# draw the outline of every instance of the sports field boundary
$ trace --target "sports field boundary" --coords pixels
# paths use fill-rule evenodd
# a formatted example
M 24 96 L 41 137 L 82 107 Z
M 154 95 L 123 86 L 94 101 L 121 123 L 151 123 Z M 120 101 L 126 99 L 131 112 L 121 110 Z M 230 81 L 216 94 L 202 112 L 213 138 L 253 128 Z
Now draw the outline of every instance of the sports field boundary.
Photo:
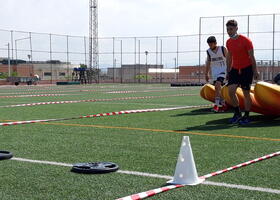
M 87 127 L 99 128 L 110 129 L 117 129 L 130 130 L 147 131 L 151 132 L 168 133 L 173 133 L 186 134 L 202 136 L 222 137 L 231 138 L 248 139 L 252 140 L 271 141 L 275 141 L 279 142 L 280 140 L 280 139 L 276 138 L 269 138 L 259 137 L 249 136 L 235 135 L 225 134 L 211 133 L 199 132 L 185 131 L 181 131 L 162 129 L 154 129 L 146 128 L 132 127 L 112 126 L 101 125 L 97 125 L 89 124 L 91 125 L 85 124 L 78 124 L 62 123 L 58 123 L 42 122 L 41 124 L 51 125 L 64 126 L 68 126 Z
M 248 166 L 252 164 L 266 160 L 280 155 L 280 151 L 269 154 L 265 155 L 266 156 L 259 157 L 255 159 L 235 165 L 231 167 L 225 168 L 225 169 L 210 173 L 199 177 L 201 179 L 206 179 L 215 176 L 225 173 L 244 167 Z M 153 196 L 157 195 L 157 194 L 172 190 L 173 189 L 179 188 L 187 186 L 188 185 L 181 185 L 177 184 L 179 185 L 169 185 L 155 189 L 131 195 L 117 199 L 118 200 L 139 200 L 147 198 Z
M 188 106 L 175 107 L 163 108 L 144 109 L 131 110 L 127 110 L 114 112 L 102 113 L 90 115 L 74 117 L 63 118 L 53 119 L 34 120 L 20 121 L 16 121 L 4 123 L 0 123 L 0 126 L 23 125 L 21 124 L 31 124 L 43 122 L 59 121 L 77 119 L 88 118 L 101 117 L 108 116 L 112 116 L 126 114 L 141 113 L 150 112 L 169 111 L 174 110 L 185 109 L 200 108 L 209 107 L 209 104 L 205 104 L 207 105 Z
M 40 94 L 34 95 L 36 94 L 32 95 L 31 94 L 29 95 L 24 95 L 8 96 L 0 96 L 0 98 L 19 98 L 34 97 L 55 97 L 62 96 L 71 95 L 69 94 Z
M 114 98 L 108 99 L 97 99 L 79 100 L 67 100 L 63 101 L 47 102 L 41 102 L 22 104 L 10 105 L 0 106 L 0 108 L 10 108 L 19 107 L 34 106 L 45 105 L 60 104 L 64 104 L 79 103 L 98 102 L 114 101 L 129 100 L 148 99 L 161 98 L 172 97 L 191 96 L 197 96 L 197 94 L 176 94 L 174 95 L 155 96 L 131 97 Z
M 205 185 L 209 185 L 221 187 L 222 187 L 245 190 L 262 192 L 276 194 L 280 194 L 280 190 L 276 189 L 259 187 L 247 186 L 248 185 L 233 184 L 221 182 L 218 182 L 206 181 L 201 184 Z M 16 157 L 14 157 L 10 159 L 13 161 L 26 162 L 40 164 L 51 165 L 56 166 L 71 167 L 74 165 L 72 164 L 52 161 L 38 160 L 29 159 Z M 119 170 L 115 173 L 138 176 L 146 177 L 163 179 L 168 180 L 172 179 L 172 176 L 165 175 L 155 174 L 150 173 L 133 171 L 123 170 Z

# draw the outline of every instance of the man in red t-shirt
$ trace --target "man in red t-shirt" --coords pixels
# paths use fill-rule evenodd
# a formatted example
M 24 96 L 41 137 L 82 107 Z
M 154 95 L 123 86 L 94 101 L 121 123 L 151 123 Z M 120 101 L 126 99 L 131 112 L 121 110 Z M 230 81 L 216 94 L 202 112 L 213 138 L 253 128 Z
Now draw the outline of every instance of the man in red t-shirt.
M 227 73 L 229 94 L 235 111 L 233 117 L 230 121 L 230 123 L 248 124 L 250 121 L 249 116 L 249 112 L 251 108 L 252 101 L 250 95 L 250 89 L 253 79 L 253 78 L 258 79 L 259 74 L 256 67 L 256 61 L 255 61 L 253 45 L 250 39 L 244 36 L 237 33 L 238 28 L 236 20 L 229 20 L 226 25 L 228 34 L 230 38 L 227 41 L 226 45 L 228 50 L 227 59 Z M 239 107 L 239 103 L 236 95 L 236 91 L 239 86 L 241 87 L 244 95 L 244 101 L 245 113 L 243 118 Z

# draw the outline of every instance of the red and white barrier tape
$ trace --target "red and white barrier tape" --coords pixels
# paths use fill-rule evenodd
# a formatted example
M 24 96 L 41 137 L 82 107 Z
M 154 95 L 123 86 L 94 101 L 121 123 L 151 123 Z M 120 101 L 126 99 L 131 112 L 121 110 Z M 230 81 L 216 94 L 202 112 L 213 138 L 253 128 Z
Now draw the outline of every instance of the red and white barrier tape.
M 167 97 L 187 96 L 193 96 L 197 94 L 178 94 L 176 95 L 172 95 L 158 96 L 154 96 L 136 97 L 128 97 L 120 98 L 104 99 L 100 99 L 82 100 L 65 101 L 47 102 L 40 102 L 36 103 L 20 104 L 14 105 L 0 106 L 0 108 L 7 108 L 18 107 L 33 106 L 42 105 L 59 104 L 63 104 L 88 102 L 95 102 L 110 101 L 127 100 L 144 99 L 162 98 Z
M 111 92 L 107 92 L 105 93 L 112 94 L 122 94 L 131 93 L 144 92 L 142 91 L 109 91 Z
M 21 92 L 5 93 L 0 93 L 0 94 L 11 95 L 21 95 L 36 94 L 47 93 L 47 91 L 32 91 L 28 92 Z M 96 90 L 86 90 L 80 89 L 82 90 L 54 90 L 50 92 L 55 93 L 65 93 L 80 92 L 99 92 Z
M 280 155 L 280 151 L 277 152 L 260 157 L 253 160 L 248 161 L 231 167 L 221 170 L 205 175 L 200 177 L 200 178 L 204 179 L 208 178 L 221 174 L 237 169 L 243 167 L 248 166 L 248 165 L 256 163 L 264 160 L 269 159 L 273 157 L 278 156 Z
M 263 156 L 259 158 L 242 163 L 228 168 L 211 173 L 200 177 L 198 177 L 204 179 L 208 178 L 221 174 L 237 169 L 243 167 L 247 166 L 251 164 L 275 157 L 280 155 L 280 151 L 277 152 Z M 170 186 L 166 186 L 159 188 L 136 194 L 117 199 L 118 200 L 139 200 L 156 195 L 157 194 L 168 191 L 172 189 L 183 187 L 185 186 L 183 185 L 168 185 Z
M 135 90 L 131 90 L 129 91 L 110 91 L 105 93 L 112 94 L 116 94 L 131 93 L 139 93 L 154 92 L 168 92 L 173 90 L 137 90 L 139 91 Z M 185 89 L 180 88 L 175 91 L 181 90 L 188 91 Z
M 177 188 L 184 187 L 184 185 L 167 185 L 169 186 L 165 186 L 160 188 L 155 189 L 140 193 L 131 195 L 131 196 L 124 197 L 117 200 L 138 200 L 153 196 L 157 194 L 171 190 Z
M 24 95 L 10 96 L 0 96 L 0 98 L 17 98 L 32 97 L 44 97 L 57 96 L 61 96 L 70 95 L 68 94 L 44 94 L 40 95 Z
M 28 124 L 44 122 L 56 121 L 69 120 L 73 119 L 90 118 L 99 117 L 116 115 L 127 114 L 139 113 L 150 112 L 168 111 L 170 110 L 189 109 L 196 108 L 209 107 L 209 105 L 199 105 L 197 106 L 185 106 L 181 107 L 165 108 L 147 109 L 132 110 L 120 111 L 116 112 L 102 113 L 91 115 L 75 117 L 67 118 L 54 119 L 38 120 L 20 121 L 14 122 L 0 123 L 0 126 L 8 126 L 15 125 Z

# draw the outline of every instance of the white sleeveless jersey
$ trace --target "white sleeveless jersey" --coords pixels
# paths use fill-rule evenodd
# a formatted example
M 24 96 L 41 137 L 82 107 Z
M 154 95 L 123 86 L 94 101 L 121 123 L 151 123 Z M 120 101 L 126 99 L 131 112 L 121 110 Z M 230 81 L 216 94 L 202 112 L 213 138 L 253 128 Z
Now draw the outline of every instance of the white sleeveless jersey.
M 218 48 L 217 52 L 216 53 L 214 52 L 209 48 L 207 51 L 207 53 L 210 58 L 210 66 L 213 67 L 225 67 L 226 65 L 226 59 L 225 57 L 221 46 L 216 47 Z
M 208 57 L 209 55 L 211 70 L 212 78 L 215 82 L 219 77 L 225 78 L 226 66 L 226 59 L 224 55 L 224 53 L 222 49 L 224 47 L 218 46 L 218 49 L 216 53 L 214 52 L 209 48 L 207 51 Z

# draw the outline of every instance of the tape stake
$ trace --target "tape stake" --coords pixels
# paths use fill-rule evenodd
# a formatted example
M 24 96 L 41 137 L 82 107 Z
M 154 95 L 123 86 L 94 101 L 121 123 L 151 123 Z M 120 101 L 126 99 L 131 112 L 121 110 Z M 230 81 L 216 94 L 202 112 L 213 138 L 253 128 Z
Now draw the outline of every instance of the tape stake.
M 280 151 L 273 153 L 257 158 L 253 160 L 248 161 L 225 169 L 210 173 L 200 177 L 199 178 L 205 179 L 222 174 L 239 168 L 245 167 L 252 164 L 265 160 L 275 157 L 280 155 Z M 157 194 L 168 191 L 172 189 L 183 187 L 185 186 L 183 185 L 168 185 L 170 186 L 166 186 L 159 188 L 136 194 L 135 194 L 117 199 L 118 200 L 139 200 L 156 195 Z

